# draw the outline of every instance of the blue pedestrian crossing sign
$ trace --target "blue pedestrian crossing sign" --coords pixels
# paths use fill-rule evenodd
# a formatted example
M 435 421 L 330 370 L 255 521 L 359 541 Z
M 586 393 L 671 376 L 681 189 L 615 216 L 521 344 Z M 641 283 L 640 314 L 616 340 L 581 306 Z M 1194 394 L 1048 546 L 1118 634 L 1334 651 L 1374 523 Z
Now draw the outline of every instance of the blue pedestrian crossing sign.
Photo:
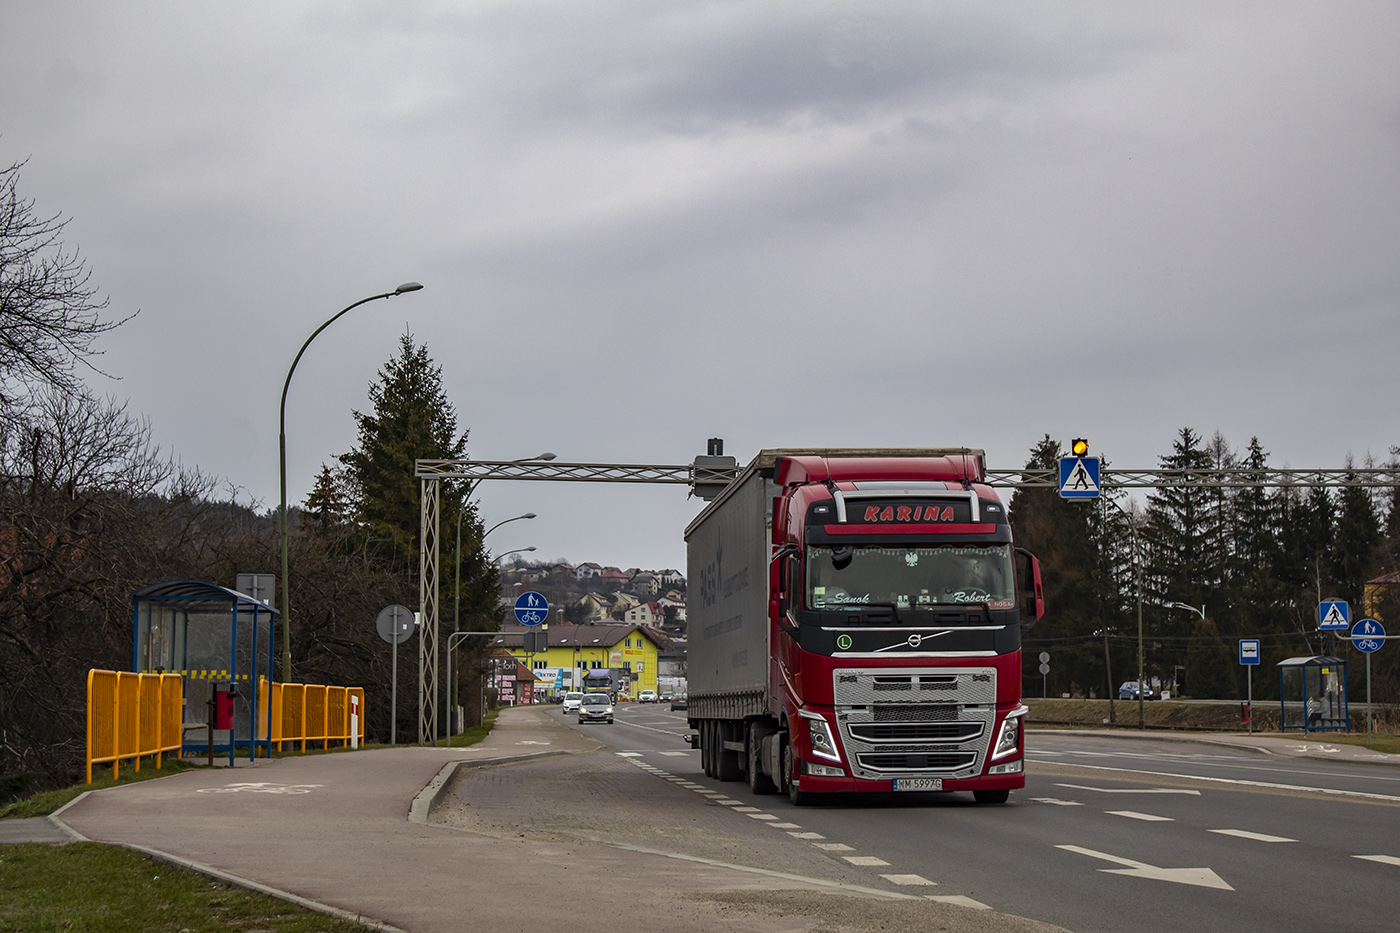
M 1059 492 L 1062 498 L 1097 498 L 1100 494 L 1100 460 L 1096 457 L 1062 457 L 1059 461 Z
M 514 605 L 514 612 L 517 619 L 521 624 L 532 626 L 541 624 L 546 620 L 549 607 L 545 597 L 537 591 L 528 591 L 519 596 Z
M 1383 627 L 1378 621 L 1371 619 L 1364 619 L 1357 622 L 1351 631 L 1351 638 L 1352 644 L 1356 649 L 1369 654 L 1379 650 L 1385 643 L 1385 631 Z
M 1320 602 L 1318 610 L 1319 629 L 1323 631 L 1344 631 L 1350 628 L 1350 622 L 1349 605 L 1346 601 L 1333 599 Z
M 1260 639 L 1241 639 L 1239 642 L 1239 663 L 1242 665 L 1260 665 Z

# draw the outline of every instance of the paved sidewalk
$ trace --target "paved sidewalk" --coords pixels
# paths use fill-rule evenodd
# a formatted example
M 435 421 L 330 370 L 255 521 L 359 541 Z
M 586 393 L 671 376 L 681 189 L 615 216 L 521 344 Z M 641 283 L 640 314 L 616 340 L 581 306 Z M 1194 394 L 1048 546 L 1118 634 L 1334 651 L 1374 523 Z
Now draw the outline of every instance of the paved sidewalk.
M 1197 733 L 1127 730 L 1090 730 L 1057 729 L 1045 731 L 1049 733 L 1091 735 L 1098 737 L 1218 745 L 1253 751 L 1274 757 L 1349 762 L 1395 767 L 1400 767 L 1400 755 L 1381 752 L 1359 745 L 1334 742 L 1315 737 L 1287 736 L 1277 733 Z

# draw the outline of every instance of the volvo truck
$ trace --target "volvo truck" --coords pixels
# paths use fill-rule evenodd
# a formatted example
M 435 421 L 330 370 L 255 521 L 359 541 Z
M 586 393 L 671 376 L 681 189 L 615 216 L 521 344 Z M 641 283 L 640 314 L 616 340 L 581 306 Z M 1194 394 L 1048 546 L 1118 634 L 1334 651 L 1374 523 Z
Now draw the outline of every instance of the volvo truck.
M 967 449 L 766 449 L 728 482 L 710 484 L 711 500 L 686 529 L 688 573 L 688 721 L 708 777 L 747 781 L 754 793 L 786 793 L 797 805 L 825 793 L 970 791 L 979 803 L 1004 803 L 1012 790 L 1024 787 L 1021 637 L 1044 613 L 1039 564 L 1032 555 L 1014 547 L 1006 507 L 985 480 L 984 452 Z M 720 457 L 702 458 L 713 468 Z

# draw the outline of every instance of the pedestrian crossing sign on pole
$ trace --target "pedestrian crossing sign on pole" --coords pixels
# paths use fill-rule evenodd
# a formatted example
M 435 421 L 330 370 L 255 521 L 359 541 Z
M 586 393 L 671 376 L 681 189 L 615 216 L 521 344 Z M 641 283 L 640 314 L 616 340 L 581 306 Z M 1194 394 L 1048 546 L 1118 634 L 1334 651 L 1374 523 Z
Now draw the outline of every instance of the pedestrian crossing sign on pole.
M 1100 494 L 1100 460 L 1096 457 L 1062 457 L 1059 461 L 1059 491 L 1062 498 L 1097 498 Z
M 1319 629 L 1325 631 L 1344 631 L 1350 629 L 1349 614 L 1349 604 L 1342 600 L 1333 599 L 1320 602 L 1318 610 Z

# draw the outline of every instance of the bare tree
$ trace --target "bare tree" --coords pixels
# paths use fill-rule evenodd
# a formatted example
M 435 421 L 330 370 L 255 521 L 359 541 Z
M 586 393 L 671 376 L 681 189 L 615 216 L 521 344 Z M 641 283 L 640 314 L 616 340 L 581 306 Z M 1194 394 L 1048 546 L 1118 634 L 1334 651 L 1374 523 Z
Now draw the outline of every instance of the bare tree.
M 46 216 L 36 213 L 33 201 L 22 198 L 17 190 L 22 161 L 0 169 L 0 421 L 14 422 L 16 402 L 38 386 L 50 386 L 76 395 L 82 386 L 73 369 L 80 363 L 97 372 L 90 359 L 99 353 L 93 346 L 95 338 L 130 319 L 111 321 L 101 317 L 109 302 L 98 298 L 88 268 L 76 250 L 65 249 L 61 237 L 68 221 L 57 215 Z

